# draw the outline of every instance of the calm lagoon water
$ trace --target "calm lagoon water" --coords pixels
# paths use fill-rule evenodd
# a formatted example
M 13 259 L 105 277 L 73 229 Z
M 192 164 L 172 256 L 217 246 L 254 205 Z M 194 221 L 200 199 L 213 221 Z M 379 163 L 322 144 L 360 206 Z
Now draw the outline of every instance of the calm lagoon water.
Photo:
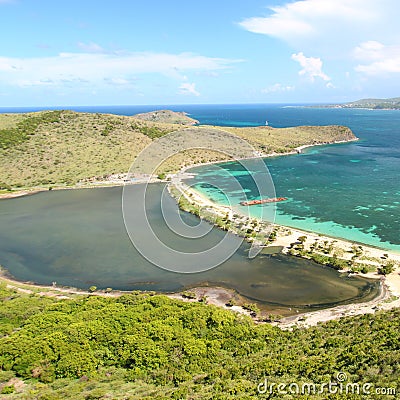
M 179 274 L 163 270 L 149 263 L 134 248 L 125 231 L 121 208 L 122 188 L 105 188 L 43 192 L 32 196 L 0 201 L 0 261 L 15 278 L 45 284 L 55 281 L 59 284 L 85 288 L 95 285 L 101 288 L 154 290 L 168 292 L 202 284 L 217 285 L 232 288 L 253 301 L 258 301 L 269 309 L 288 308 L 303 310 L 309 307 L 323 308 L 334 304 L 370 300 L 377 292 L 378 284 L 355 277 L 342 276 L 332 269 L 322 267 L 308 261 L 280 255 L 274 256 L 260 255 L 253 259 L 247 258 L 248 244 L 243 244 L 231 258 L 218 267 L 206 272 L 193 274 Z M 161 195 L 164 185 L 154 183 L 150 188 L 150 200 L 146 207 L 150 221 L 156 228 L 159 237 L 178 249 L 183 248 L 187 251 L 197 251 L 207 248 L 220 240 L 225 233 L 214 227 L 205 237 L 198 239 L 183 239 L 173 233 L 163 222 L 160 205 Z M 165 205 L 164 213 L 178 213 L 190 225 L 198 225 L 198 219 L 192 215 L 180 211 L 173 199 L 169 198 Z M 140 204 L 140 199 L 135 197 L 135 191 L 129 190 L 133 203 Z M 148 243 L 149 247 L 157 251 L 155 243 Z M 238 239 L 230 236 L 233 241 Z

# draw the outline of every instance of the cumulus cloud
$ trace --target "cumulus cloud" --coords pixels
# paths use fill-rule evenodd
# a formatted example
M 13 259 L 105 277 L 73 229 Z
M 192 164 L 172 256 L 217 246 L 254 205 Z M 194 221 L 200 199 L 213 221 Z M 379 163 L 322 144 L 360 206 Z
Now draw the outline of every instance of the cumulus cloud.
M 329 81 L 332 79 L 322 71 L 322 61 L 320 58 L 312 57 L 307 57 L 301 52 L 296 54 L 292 54 L 291 58 L 299 63 L 302 68 L 299 72 L 299 75 L 302 75 L 308 78 L 313 82 L 316 78 L 320 78 L 325 81 Z
M 375 20 L 377 15 L 377 8 L 376 1 L 370 0 L 303 0 L 288 3 L 282 6 L 270 7 L 271 12 L 269 16 L 247 18 L 239 24 L 251 32 L 269 35 L 288 41 L 296 41 L 300 38 L 308 38 L 313 35 L 316 35 L 330 28 L 332 22 L 338 23 L 353 24 L 362 23 Z
M 343 67 L 354 72 L 352 79 L 358 79 L 365 84 L 376 78 L 389 78 L 400 72 L 400 30 L 398 26 L 398 16 L 400 12 L 400 1 L 394 0 L 283 0 L 279 6 L 268 7 L 265 14 L 245 19 L 239 24 L 245 29 L 251 32 L 262 34 L 284 41 L 294 49 L 292 59 L 300 63 L 302 67 L 300 74 L 307 77 L 312 81 L 316 79 L 321 79 L 329 83 L 331 78 L 323 72 L 321 58 L 306 58 L 303 53 L 308 54 L 312 53 L 317 54 L 327 62 L 339 64 L 335 71 Z M 327 85 L 331 89 L 333 84 Z
M 292 91 L 296 88 L 294 86 L 284 85 L 283 85 L 279 83 L 275 83 L 275 84 L 263 89 L 262 88 L 262 93 L 272 93 L 283 92 Z
M 354 49 L 354 57 L 364 63 L 355 66 L 355 70 L 363 73 L 367 75 L 383 75 L 396 73 L 400 73 L 400 46 L 398 45 L 387 46 L 377 41 L 369 41 L 362 43 Z
M 159 74 L 181 80 L 181 73 L 186 72 L 216 71 L 228 69 L 241 60 L 208 57 L 189 53 L 174 54 L 166 53 L 128 53 L 124 54 L 92 53 L 61 53 L 55 56 L 49 57 L 17 58 L 0 57 L 0 81 L 7 84 L 23 86 L 36 85 L 51 81 L 53 85 L 62 85 L 66 81 L 82 81 L 99 84 L 104 83 L 123 84 L 131 80 L 133 76 L 143 74 Z
M 189 95 L 200 96 L 200 93 L 196 90 L 196 86 L 195 83 L 194 83 L 184 82 L 186 83 L 182 83 L 179 87 L 179 93 L 185 95 Z

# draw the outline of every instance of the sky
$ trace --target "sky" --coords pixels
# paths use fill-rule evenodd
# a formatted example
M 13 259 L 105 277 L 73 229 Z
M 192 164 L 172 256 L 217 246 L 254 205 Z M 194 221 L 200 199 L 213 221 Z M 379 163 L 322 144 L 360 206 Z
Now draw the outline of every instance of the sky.
M 0 0 L 0 107 L 107 105 L 236 104 L 247 103 L 337 103 L 372 97 L 381 98 L 400 96 L 400 2 L 396 0 L 204 0 L 200 1 L 180 0 L 78 0 Z

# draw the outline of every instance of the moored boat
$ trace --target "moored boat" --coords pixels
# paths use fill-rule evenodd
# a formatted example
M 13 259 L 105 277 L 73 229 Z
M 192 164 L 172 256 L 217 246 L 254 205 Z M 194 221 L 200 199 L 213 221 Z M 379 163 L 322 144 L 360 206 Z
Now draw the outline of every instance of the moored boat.
M 257 205 L 259 204 L 270 203 L 279 202 L 287 200 L 287 198 L 283 197 L 274 197 L 276 198 L 272 198 L 260 199 L 256 200 L 244 201 L 240 202 L 240 205 L 245 206 Z

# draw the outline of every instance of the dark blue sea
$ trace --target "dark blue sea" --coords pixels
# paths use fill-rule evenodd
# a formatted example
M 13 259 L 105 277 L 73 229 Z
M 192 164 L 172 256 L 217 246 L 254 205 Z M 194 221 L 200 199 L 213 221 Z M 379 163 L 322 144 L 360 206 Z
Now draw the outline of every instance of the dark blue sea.
M 87 112 L 101 112 L 128 115 L 160 109 L 169 109 L 186 112 L 202 124 L 229 126 L 255 126 L 268 124 L 274 127 L 284 127 L 302 125 L 344 125 L 350 127 L 360 140 L 356 142 L 345 144 L 314 147 L 299 155 L 277 157 L 264 159 L 273 178 L 277 195 L 288 197 L 288 201 L 277 204 L 276 222 L 281 224 L 352 240 L 389 249 L 400 251 L 400 110 L 375 110 L 301 107 L 301 105 L 276 104 L 272 105 L 194 105 L 66 107 L 61 108 Z M 220 169 L 214 171 L 209 167 L 196 168 L 196 188 L 213 199 L 218 198 L 208 183 L 219 180 Z M 0 112 L 22 112 L 39 110 L 41 108 L 1 108 Z M 233 203 L 240 201 L 240 195 L 226 193 Z M 253 211 L 257 215 L 257 207 Z

